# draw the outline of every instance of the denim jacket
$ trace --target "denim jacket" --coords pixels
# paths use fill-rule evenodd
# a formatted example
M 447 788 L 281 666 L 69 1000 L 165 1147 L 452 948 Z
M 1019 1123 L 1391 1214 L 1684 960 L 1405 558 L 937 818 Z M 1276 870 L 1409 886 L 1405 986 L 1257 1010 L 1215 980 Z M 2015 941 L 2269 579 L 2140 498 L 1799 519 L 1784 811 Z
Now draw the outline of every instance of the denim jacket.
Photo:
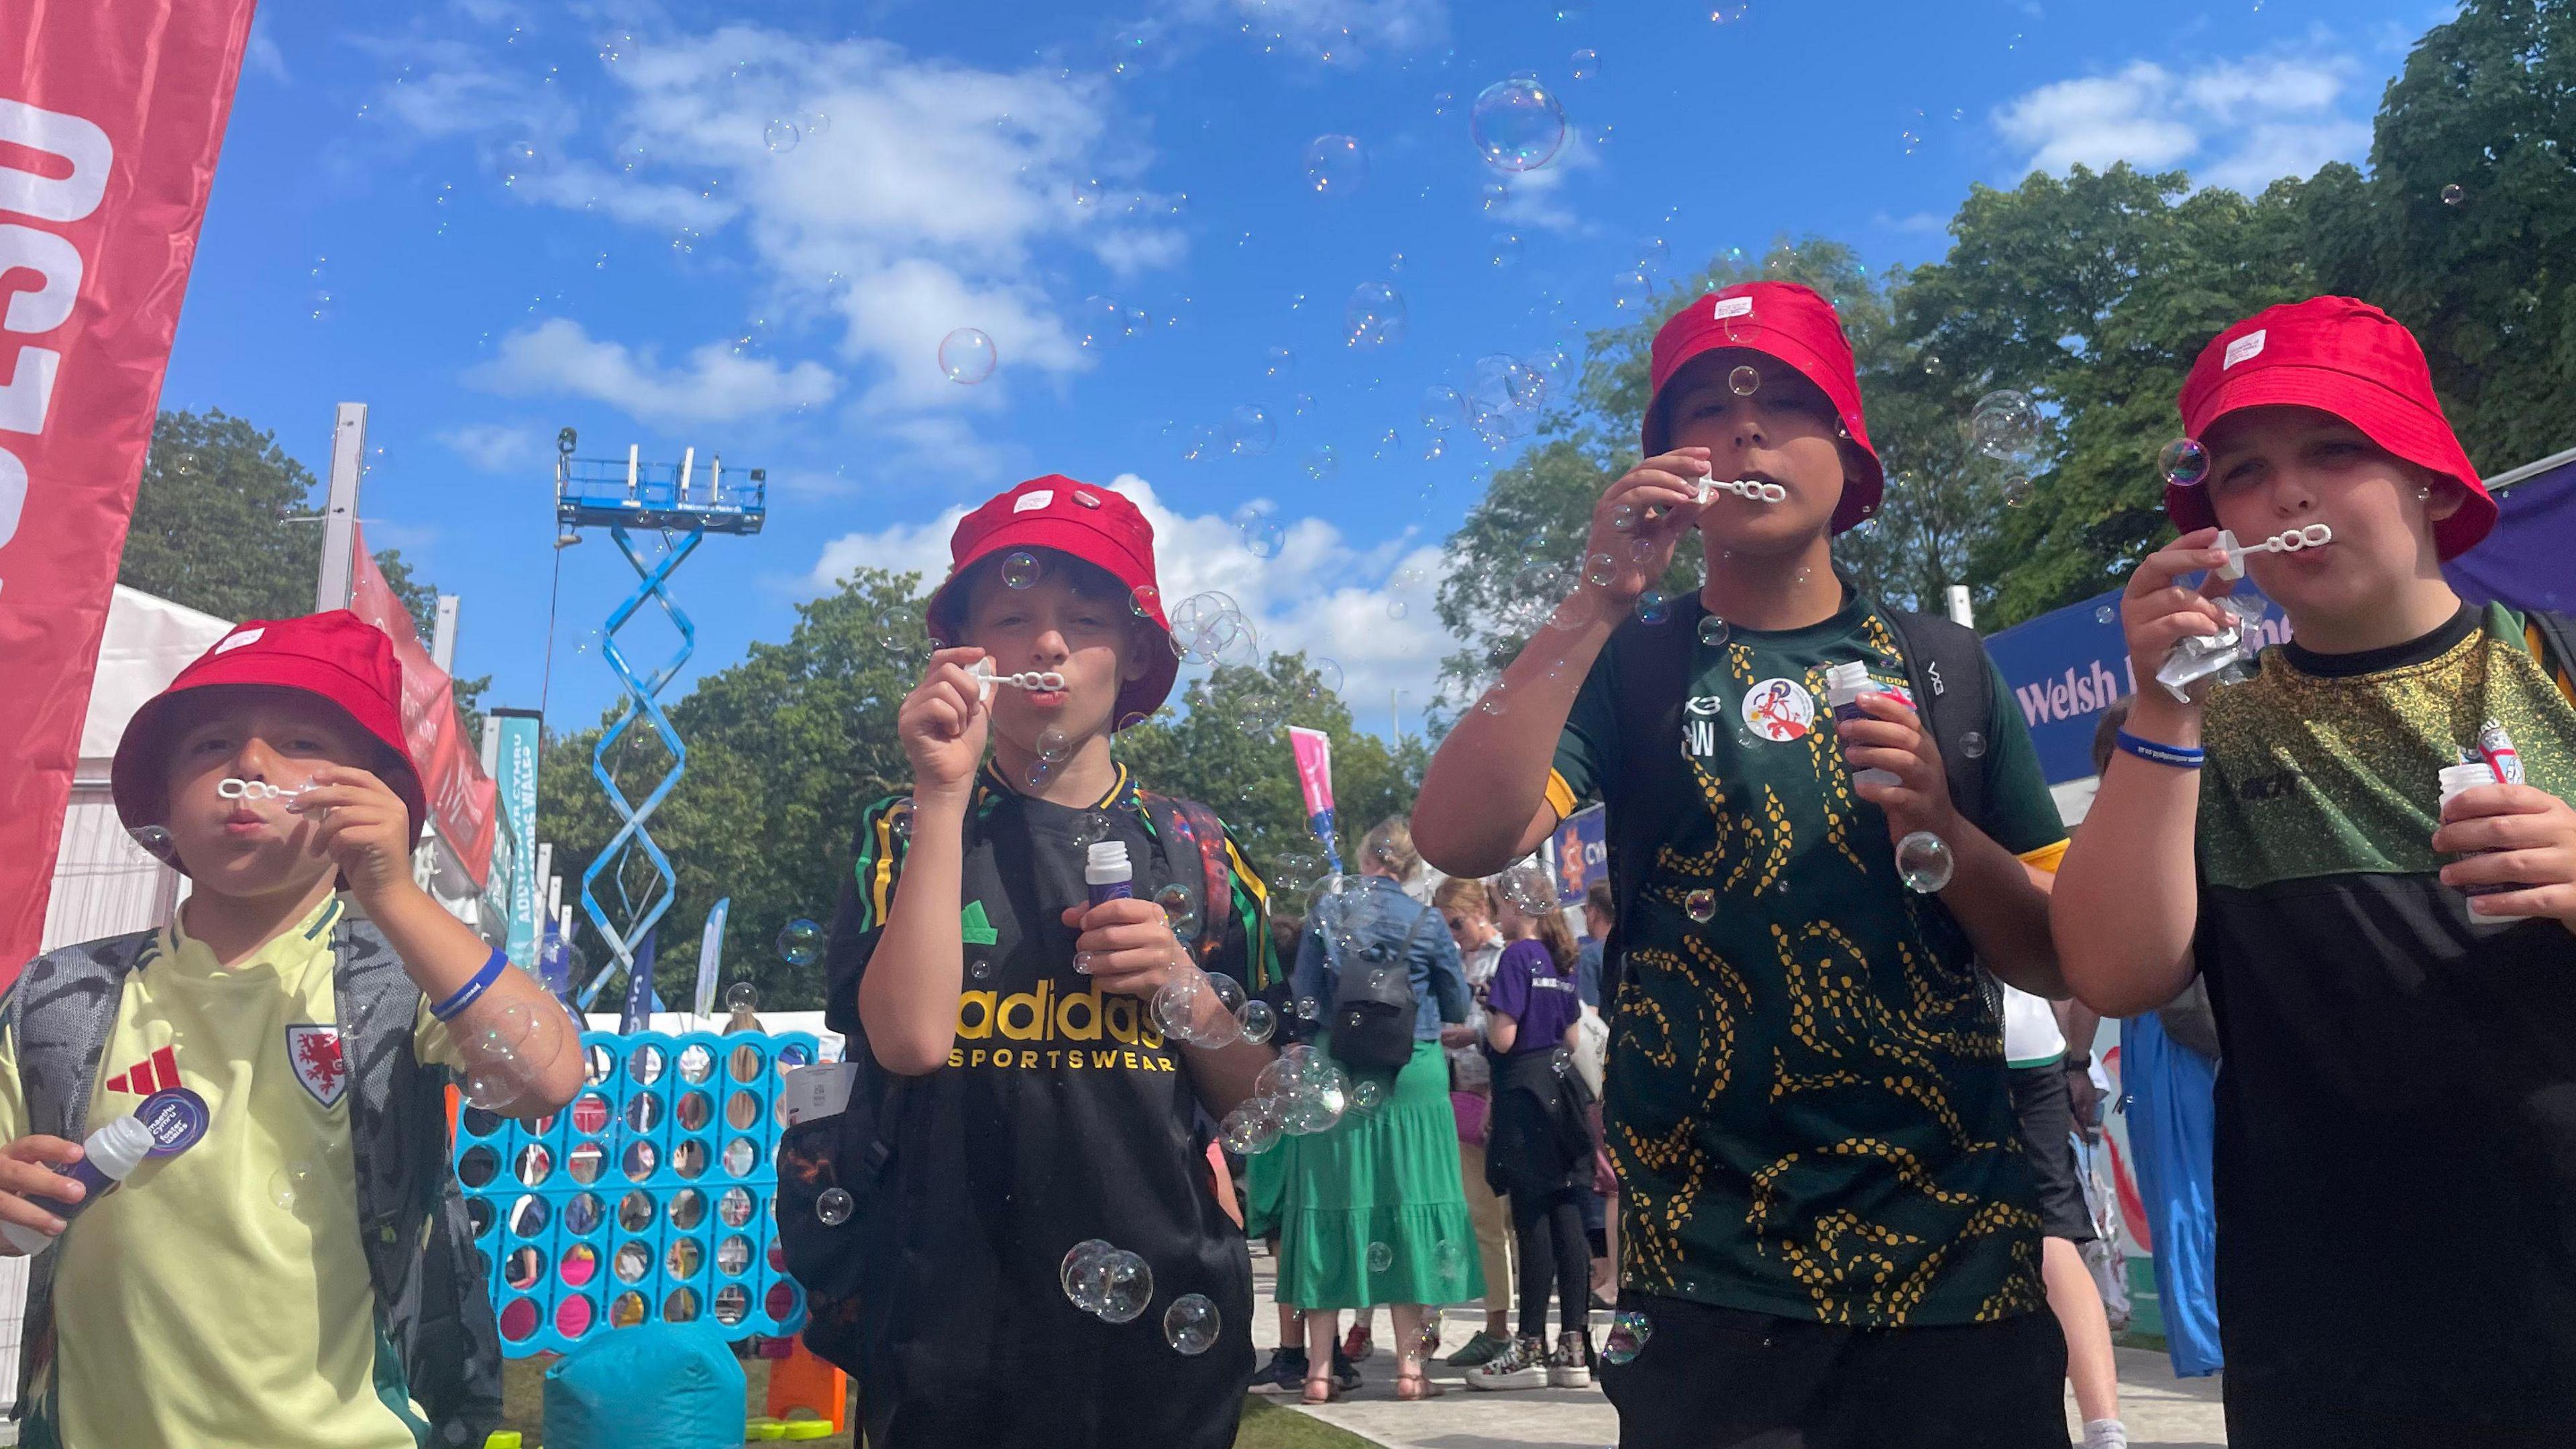
M 1347 907 L 1361 950 L 1377 944 L 1402 957 L 1417 1001 L 1416 1041 L 1437 1041 L 1444 1023 L 1465 1023 L 1471 1003 L 1457 950 L 1438 913 L 1412 900 L 1393 879 L 1364 877 L 1365 897 Z M 1324 920 L 1310 920 L 1291 976 L 1296 997 L 1315 999 L 1329 1010 L 1343 965 L 1344 946 L 1329 939 L 1334 933 Z

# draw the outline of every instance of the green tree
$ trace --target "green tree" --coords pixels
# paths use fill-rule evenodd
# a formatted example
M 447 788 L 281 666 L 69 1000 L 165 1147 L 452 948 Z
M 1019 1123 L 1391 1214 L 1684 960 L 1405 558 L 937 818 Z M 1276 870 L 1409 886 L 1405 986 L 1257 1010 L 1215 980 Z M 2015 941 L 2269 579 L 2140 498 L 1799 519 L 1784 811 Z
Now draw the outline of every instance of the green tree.
M 755 982 L 764 1003 L 780 1010 L 822 1005 L 821 971 L 783 962 L 773 944 L 785 923 L 800 916 L 828 924 L 850 868 L 859 813 L 875 800 L 909 791 L 912 775 L 894 728 L 899 703 L 917 682 L 926 651 L 919 577 L 865 569 L 844 580 L 839 592 L 804 604 L 785 643 L 755 643 L 744 660 L 706 676 L 668 712 L 689 753 L 686 773 L 649 825 L 678 879 L 662 928 L 658 985 L 667 1003 L 686 997 L 706 914 L 718 898 L 732 898 L 724 944 L 725 976 Z M 1115 749 L 1146 788 L 1205 801 L 1229 824 L 1256 870 L 1301 853 L 1307 832 L 1282 722 L 1322 729 L 1333 738 L 1337 790 L 1350 837 L 1385 814 L 1408 811 L 1426 756 L 1418 739 L 1394 747 L 1356 730 L 1346 707 L 1300 655 L 1222 668 L 1187 692 L 1179 710 L 1121 733 Z M 569 900 L 617 823 L 590 769 L 602 725 L 549 741 L 540 776 L 539 834 L 553 842 Z M 638 798 L 668 771 L 672 758 L 657 736 L 640 724 L 629 728 L 613 752 L 612 770 L 629 796 Z M 630 848 L 598 884 L 613 919 L 625 921 L 660 888 L 642 854 Z M 587 926 L 580 935 L 594 972 L 611 958 Z
M 2576 105 L 2576 7 L 2563 0 L 2466 0 L 2454 18 L 2430 30 L 2412 50 L 2377 113 L 2369 179 L 2348 167 L 2330 167 L 2311 184 L 2307 238 L 2320 288 L 2369 299 L 2409 325 L 2425 344 L 2437 389 L 2471 456 L 2488 471 L 2500 471 L 2576 445 L 2576 176 Z
M 315 476 L 277 445 L 274 434 L 221 411 L 164 411 L 157 417 L 120 563 L 120 583 L 227 620 L 293 617 L 311 612 L 321 555 L 325 493 Z M 373 550 L 374 560 L 426 641 L 435 630 L 436 588 L 415 576 L 397 548 Z M 476 725 L 475 702 L 489 682 L 489 676 L 456 682 L 456 697 L 472 736 Z
M 2221 189 L 2192 190 L 2182 172 L 2146 175 L 2121 164 L 2099 174 L 2078 166 L 2063 180 L 2036 173 L 2011 192 L 1975 187 L 1950 225 L 1954 244 L 1945 260 L 1912 270 L 1897 293 L 1897 321 L 1926 362 L 1919 397 L 1934 411 L 1963 421 L 1984 390 L 2010 387 L 2030 395 L 2051 418 L 2026 503 L 2006 508 L 1993 492 L 1971 494 L 1959 507 L 1987 521 L 1973 536 L 1966 576 L 1993 582 L 1980 601 L 1981 624 L 1999 628 L 2113 587 L 2168 532 L 2153 460 L 2179 429 L 2173 400 L 2194 357 L 2222 327 L 2264 306 L 2310 294 L 2300 183 L 2282 181 L 2254 200 Z

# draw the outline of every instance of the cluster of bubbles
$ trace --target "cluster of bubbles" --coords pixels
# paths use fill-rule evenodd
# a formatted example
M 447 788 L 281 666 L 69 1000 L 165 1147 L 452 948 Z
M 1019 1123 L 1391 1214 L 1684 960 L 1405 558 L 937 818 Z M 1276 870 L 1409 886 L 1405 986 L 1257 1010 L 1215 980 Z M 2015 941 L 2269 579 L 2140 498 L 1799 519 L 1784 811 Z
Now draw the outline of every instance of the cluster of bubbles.
M 1258 634 L 1238 603 L 1222 591 L 1210 591 L 1186 597 L 1172 605 L 1167 615 L 1172 650 L 1184 664 L 1248 664 L 1258 657 Z
M 580 1034 L 580 1027 L 561 1004 L 548 996 L 532 1004 L 508 1002 L 459 1037 L 456 1045 L 465 1072 L 461 1092 L 467 1104 L 487 1110 L 498 1110 L 517 1101 Z
M 1977 453 L 1998 463 L 2002 470 L 2002 495 L 2007 506 L 2018 506 L 2027 500 L 2044 425 L 2039 409 L 2028 395 L 2017 390 L 2005 389 L 1987 393 L 1974 405 L 1969 426 L 1971 445 Z
M 1060 1268 L 1060 1284 L 1068 1300 L 1083 1311 L 1109 1324 L 1126 1324 L 1141 1316 L 1152 1301 L 1154 1283 L 1150 1267 L 1140 1255 L 1097 1238 L 1084 1240 L 1068 1251 Z M 1206 1295 L 1192 1293 L 1179 1296 L 1169 1304 L 1162 1318 L 1163 1337 L 1176 1352 L 1193 1357 L 1206 1352 L 1220 1337 L 1222 1322 L 1219 1310 Z
M 1175 973 L 1151 998 L 1150 1008 L 1155 1021 L 1170 1039 L 1205 1048 L 1220 1049 L 1246 1039 L 1249 1029 L 1244 1014 L 1250 1004 L 1239 983 L 1227 975 L 1186 970 Z M 1185 898 L 1180 909 L 1188 910 Z
M 1078 315 L 1081 326 L 1078 338 L 1079 345 L 1088 350 L 1101 350 L 1115 342 L 1131 339 L 1149 332 L 1152 327 L 1152 318 L 1143 308 L 1125 305 L 1115 299 L 1099 295 L 1093 295 L 1086 298 Z
M 1650 1340 L 1653 1330 L 1650 1318 L 1642 1312 L 1624 1309 L 1617 1312 L 1605 1337 L 1600 1357 L 1608 1364 L 1624 1365 L 1633 1361 Z
M 1341 1066 L 1302 1043 L 1287 1047 L 1255 1077 L 1253 1096 L 1228 1113 L 1219 1130 L 1225 1148 L 1241 1156 L 1255 1156 L 1274 1147 L 1283 1135 L 1307 1135 L 1329 1131 L 1351 1110 L 1370 1110 L 1382 1097 L 1383 1085 L 1365 1081 L 1357 1085 L 1377 1088 L 1377 1094 L 1366 1106 L 1355 1099 L 1357 1088 Z
M 963 385 L 978 384 L 988 379 L 996 368 L 998 357 L 993 339 L 977 327 L 960 327 L 948 333 L 938 347 L 937 358 L 940 369 L 951 381 Z

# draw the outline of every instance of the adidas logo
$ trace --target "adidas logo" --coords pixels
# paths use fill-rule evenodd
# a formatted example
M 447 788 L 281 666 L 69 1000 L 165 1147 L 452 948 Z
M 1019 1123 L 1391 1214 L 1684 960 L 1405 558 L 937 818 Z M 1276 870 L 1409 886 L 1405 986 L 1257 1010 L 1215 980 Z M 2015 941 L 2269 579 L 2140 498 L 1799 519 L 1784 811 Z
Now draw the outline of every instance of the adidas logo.
M 147 1060 L 109 1078 L 106 1084 L 107 1090 L 149 1096 L 156 1092 L 180 1087 L 181 1083 L 176 1064 L 174 1047 L 166 1046 L 154 1052 Z

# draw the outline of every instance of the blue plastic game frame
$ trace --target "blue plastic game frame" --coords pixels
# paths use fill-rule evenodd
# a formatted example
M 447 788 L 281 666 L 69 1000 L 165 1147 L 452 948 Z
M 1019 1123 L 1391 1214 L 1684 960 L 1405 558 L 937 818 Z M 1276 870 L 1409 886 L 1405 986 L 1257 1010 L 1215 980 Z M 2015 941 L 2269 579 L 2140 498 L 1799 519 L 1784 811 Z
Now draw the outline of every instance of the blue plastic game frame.
M 779 1104 L 785 1071 L 819 1061 L 819 1043 L 811 1033 L 608 1033 L 584 1033 L 585 1081 L 572 1104 L 552 1117 L 524 1124 L 465 1108 L 450 1156 L 468 1203 L 506 1358 L 563 1352 L 631 1322 L 708 1321 L 732 1338 L 793 1335 L 806 1322 L 805 1294 L 782 1267 L 775 1232 L 776 1148 L 784 1130 Z M 694 1050 L 706 1052 L 704 1076 L 693 1080 Z

